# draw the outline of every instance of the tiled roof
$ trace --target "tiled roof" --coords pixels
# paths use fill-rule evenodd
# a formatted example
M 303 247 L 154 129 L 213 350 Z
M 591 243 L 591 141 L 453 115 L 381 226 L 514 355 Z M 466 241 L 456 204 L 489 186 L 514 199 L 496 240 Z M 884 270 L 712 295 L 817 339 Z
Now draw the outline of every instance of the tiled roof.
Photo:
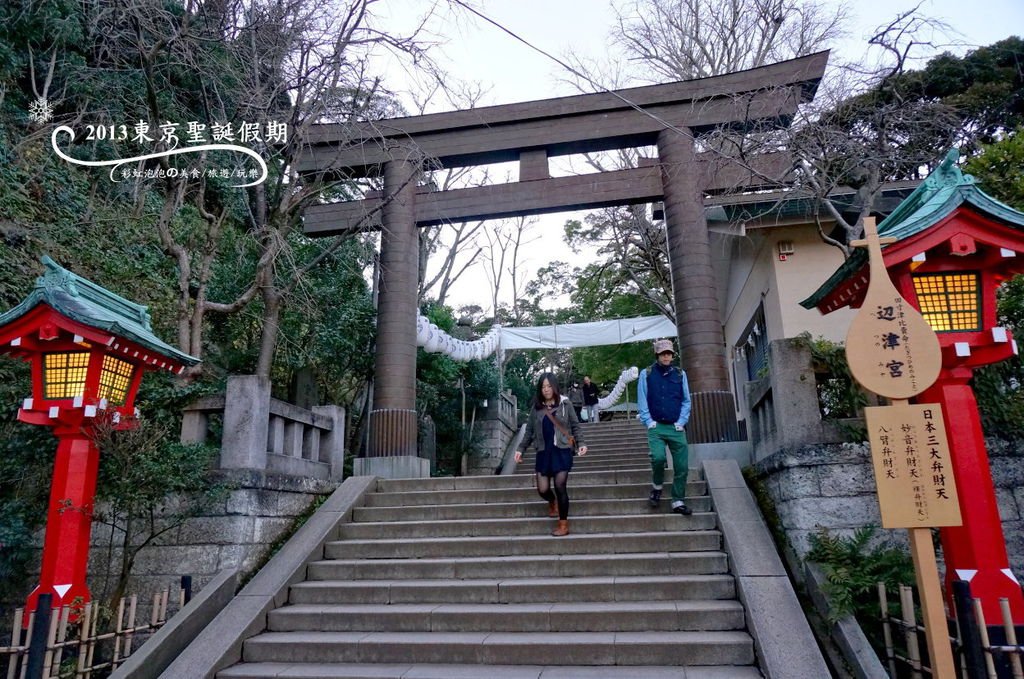
M 187 366 L 196 365 L 199 360 L 165 343 L 153 334 L 147 308 L 123 298 L 108 290 L 61 267 L 48 256 L 43 256 L 41 260 L 46 268 L 44 275 L 38 278 L 33 289 L 21 303 L 0 316 L 0 326 L 6 325 L 26 314 L 38 305 L 44 303 L 73 320 L 93 328 L 105 331 L 136 343 Z
M 942 163 L 890 214 L 878 226 L 879 237 L 895 237 L 897 242 L 915 235 L 939 222 L 965 203 L 969 204 L 979 211 L 1014 228 L 1024 229 L 1024 214 L 984 193 L 977 185 L 972 176 L 963 174 L 957 164 L 960 155 L 956 149 L 952 149 L 947 154 Z M 864 266 L 869 258 L 865 248 L 858 248 L 851 255 L 811 296 L 799 303 L 808 310 L 814 308 L 837 287 Z

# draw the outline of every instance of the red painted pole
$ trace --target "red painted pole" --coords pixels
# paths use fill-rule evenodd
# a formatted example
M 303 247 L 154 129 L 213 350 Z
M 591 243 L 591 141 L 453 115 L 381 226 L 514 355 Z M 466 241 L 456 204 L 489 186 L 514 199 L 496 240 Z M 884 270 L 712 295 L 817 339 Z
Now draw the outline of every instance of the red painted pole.
M 53 594 L 53 607 L 72 605 L 79 608 L 91 599 L 86 580 L 93 506 L 97 481 L 99 451 L 92 439 L 83 430 L 69 431 L 58 428 L 55 432 L 59 441 L 56 456 L 46 526 L 39 585 L 29 595 L 26 607 L 28 613 L 35 611 L 39 595 L 46 593 Z
M 955 479 L 959 494 L 963 526 L 939 528 L 946 568 L 945 581 L 950 612 L 956 611 L 951 597 L 953 580 L 961 579 L 969 582 L 973 597 L 981 599 L 985 620 L 990 625 L 1000 625 L 1002 620 L 999 603 L 1001 596 L 1009 599 L 1014 625 L 1024 624 L 1024 595 L 1010 567 L 976 399 L 968 382 L 973 374 L 970 368 L 944 368 L 935 384 L 917 398 L 920 403 L 940 403 L 943 408 Z M 933 469 L 932 473 L 949 473 L 948 470 Z

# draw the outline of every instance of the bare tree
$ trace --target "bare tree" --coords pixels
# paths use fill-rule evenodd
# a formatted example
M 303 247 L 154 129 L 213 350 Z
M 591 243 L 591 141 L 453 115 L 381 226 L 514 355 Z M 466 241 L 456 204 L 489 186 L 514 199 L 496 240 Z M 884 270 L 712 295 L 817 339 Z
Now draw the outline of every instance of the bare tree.
M 780 0 L 626 0 L 615 5 L 617 20 L 610 39 L 626 54 L 630 66 L 589 61 L 570 54 L 568 58 L 574 73 L 570 81 L 583 93 L 606 88 L 619 88 L 639 82 L 677 81 L 718 75 L 806 55 L 824 48 L 841 35 L 847 12 L 843 4 L 830 10 L 810 0 L 787 2 Z M 594 211 L 582 226 L 568 230 L 569 243 L 577 247 L 585 243 L 598 246 L 598 254 L 606 257 L 603 268 L 588 279 L 623 290 L 635 291 L 670 318 L 674 318 L 671 278 L 668 268 L 664 224 L 652 221 L 644 206 Z M 653 156 L 653 151 L 626 149 L 615 153 L 584 156 L 584 163 L 598 171 L 636 167 L 644 155 Z M 742 165 L 744 154 L 760 151 L 734 135 L 722 134 L 698 141 L 703 148 L 738 159 Z M 778 138 L 769 138 L 770 142 L 778 146 Z
M 326 240 L 319 254 L 302 262 L 295 257 L 291 243 L 298 236 L 302 209 L 325 194 L 351 191 L 335 176 L 299 176 L 294 162 L 304 148 L 313 124 L 375 118 L 391 114 L 387 97 L 368 67 L 372 50 L 387 49 L 421 63 L 430 63 L 417 36 L 421 24 L 406 36 L 392 35 L 378 26 L 372 11 L 379 0 L 341 0 L 325 5 L 309 0 L 281 3 L 265 0 L 231 0 L 203 7 L 190 3 L 178 14 L 146 0 L 98 21 L 97 34 L 109 29 L 104 40 L 115 43 L 122 60 L 141 62 L 149 120 L 173 120 L 180 104 L 163 88 L 175 68 L 201 72 L 217 65 L 225 68 L 220 77 L 201 81 L 201 91 L 193 93 L 213 121 L 245 120 L 264 134 L 254 141 L 254 149 L 269 162 L 270 177 L 240 194 L 201 175 L 169 177 L 161 182 L 163 201 L 154 220 L 165 254 L 175 263 L 178 283 L 178 347 L 198 357 L 203 353 L 204 318 L 208 313 L 235 313 L 257 300 L 261 301 L 262 329 L 256 372 L 268 376 L 278 340 L 282 307 L 308 271 L 337 249 L 341 239 Z M 210 284 L 215 268 L 239 254 L 222 252 L 224 229 L 240 230 L 244 247 L 255 255 L 255 265 L 238 280 L 230 297 L 212 300 Z M 182 210 L 195 210 L 204 228 L 181 228 Z M 159 159 L 165 171 L 171 167 L 169 158 Z M 195 165 L 214 161 L 208 157 L 199 159 Z
M 811 0 L 642 0 L 630 0 L 616 5 L 617 22 L 612 37 L 630 59 L 639 63 L 637 78 L 655 82 L 701 78 L 752 68 L 812 53 L 824 48 L 842 36 L 847 10 L 843 4 L 830 8 Z
M 451 288 L 478 259 L 483 251 L 477 240 L 485 222 L 479 221 L 472 223 L 458 223 L 420 230 L 420 276 L 419 295 L 421 299 L 432 293 L 438 304 L 444 305 Z M 444 251 L 444 255 L 437 273 L 427 281 L 426 275 L 428 261 L 431 255 Z
M 883 50 L 881 65 L 871 69 L 849 65 L 833 74 L 833 81 L 801 113 L 801 117 L 785 135 L 784 146 L 793 153 L 798 162 L 796 191 L 812 197 L 816 202 L 815 220 L 822 239 L 850 256 L 849 241 L 862 237 L 862 219 L 870 214 L 886 182 L 920 178 L 965 136 L 964 123 L 950 105 L 923 95 L 914 79 L 906 77 L 913 57 L 924 48 L 935 48 L 930 36 L 952 30 L 940 21 L 918 16 L 915 9 L 900 14 L 876 31 L 868 43 Z M 841 208 L 829 197 L 838 189 L 853 190 L 857 193 L 852 205 Z
M 487 241 L 487 249 L 483 255 L 481 264 L 491 286 L 492 315 L 497 321 L 500 305 L 500 297 L 506 282 L 511 285 L 513 302 L 512 307 L 512 317 L 517 324 L 521 319 L 520 311 L 518 303 L 526 284 L 523 269 L 525 262 L 523 255 L 524 248 L 537 239 L 530 231 L 537 222 L 529 217 L 522 216 L 509 220 L 503 220 L 492 230 L 484 230 L 484 236 Z
M 609 208 L 592 212 L 585 218 L 589 228 L 576 228 L 574 223 L 567 231 L 567 240 L 575 249 L 585 243 L 597 247 L 597 255 L 606 258 L 594 264 L 577 286 L 579 290 L 599 284 L 606 289 L 632 290 L 655 306 L 661 314 L 674 321 L 675 315 L 671 294 L 672 288 L 671 272 L 668 265 L 667 245 L 664 223 L 653 221 L 648 214 L 646 205 L 634 205 L 621 208 Z

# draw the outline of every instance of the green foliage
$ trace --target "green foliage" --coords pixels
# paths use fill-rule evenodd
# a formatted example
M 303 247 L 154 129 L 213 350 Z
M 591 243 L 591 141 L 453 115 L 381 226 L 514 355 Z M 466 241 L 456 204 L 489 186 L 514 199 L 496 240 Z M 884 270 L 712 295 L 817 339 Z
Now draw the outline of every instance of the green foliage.
M 977 400 L 985 434 L 1009 440 L 1018 439 L 1024 426 L 1024 362 L 1016 355 L 1007 360 L 975 370 L 972 386 Z M 995 142 L 984 146 L 981 153 L 968 159 L 963 169 L 974 177 L 985 192 L 1019 210 L 1024 210 L 1024 142 L 1023 127 Z M 998 307 L 999 323 L 1009 327 L 1018 338 L 1024 330 L 1024 278 L 1019 276 L 1003 284 L 998 293 Z
M 26 595 L 25 573 L 33 553 L 33 536 L 45 522 L 54 453 L 57 445 L 48 428 L 27 425 L 16 421 L 16 414 L 23 398 L 31 394 L 30 378 L 27 364 L 18 363 L 3 357 L 0 361 L 0 546 L 0 601 Z
M 807 556 L 808 560 L 820 563 L 827 580 L 825 590 L 832 608 L 830 621 L 834 622 L 845 615 L 853 614 L 863 623 L 877 619 L 879 613 L 877 591 L 877 582 L 884 582 L 888 589 L 896 589 L 900 584 L 909 585 L 915 582 L 913 563 L 906 549 L 889 544 L 879 543 L 875 540 L 876 526 L 858 528 L 850 538 L 832 535 L 825 528 L 810 536 L 811 549 Z
M 218 480 L 210 468 L 218 452 L 214 447 L 196 444 L 180 444 L 166 422 L 140 418 L 131 429 L 116 430 L 109 422 L 101 422 L 96 432 L 96 442 L 101 452 L 96 497 L 99 509 L 94 517 L 96 521 L 112 525 L 111 541 L 120 551 L 121 565 L 116 584 L 107 598 L 111 606 L 124 595 L 136 556 L 140 550 L 181 525 L 189 518 L 201 514 L 226 496 L 228 487 Z
M 483 416 L 482 402 L 487 399 L 490 407 L 494 407 L 499 388 L 499 377 L 493 361 L 485 360 L 459 363 L 444 355 L 428 353 L 421 349 L 417 351 L 417 411 L 432 418 L 436 431 L 437 475 L 459 475 L 463 458 L 480 446 L 479 421 Z M 459 336 L 461 328 L 457 329 L 452 309 L 434 304 L 428 304 L 420 311 L 441 329 L 454 336 Z
M 998 141 L 984 145 L 980 154 L 970 157 L 964 165 L 964 171 L 972 175 L 986 193 L 1019 210 L 1024 211 L 1024 138 L 1024 127 L 1019 127 Z
M 275 397 L 288 399 L 292 377 L 298 370 L 309 370 L 316 378 L 322 402 L 350 407 L 372 371 L 375 310 L 368 286 L 362 274 L 364 263 L 372 256 L 363 242 L 350 238 L 336 251 L 310 270 L 282 313 L 280 339 L 271 375 Z M 242 313 L 227 317 L 216 318 L 210 329 L 207 362 L 212 363 L 210 373 L 249 374 L 255 371 L 262 332 L 262 302 L 256 301 Z M 291 243 L 296 257 L 304 261 L 312 258 L 323 246 L 301 236 L 292 236 Z M 228 287 L 250 275 L 248 271 L 238 271 L 236 276 L 227 276 L 216 285 Z M 252 266 L 252 258 L 237 264 L 239 269 Z
M 940 99 L 957 110 L 965 124 L 981 141 L 992 142 L 1000 132 L 1024 125 L 1024 39 L 1014 36 L 968 52 L 960 58 L 947 52 L 930 60 L 922 71 L 907 73 L 905 78 L 922 97 Z
M 822 417 L 833 419 L 857 417 L 867 402 L 867 396 L 852 377 L 846 357 L 844 345 L 821 338 L 813 339 L 809 332 L 803 332 L 794 339 L 797 345 L 809 350 L 811 354 Z
M 1019 356 L 1013 356 L 1006 360 L 975 370 L 972 385 L 976 397 L 984 431 L 987 435 L 1009 440 L 1018 440 L 1024 427 L 1024 363 Z M 1024 330 L 1024 277 L 1019 276 L 1005 283 L 998 291 L 997 302 L 998 322 L 1007 327 L 1019 338 Z

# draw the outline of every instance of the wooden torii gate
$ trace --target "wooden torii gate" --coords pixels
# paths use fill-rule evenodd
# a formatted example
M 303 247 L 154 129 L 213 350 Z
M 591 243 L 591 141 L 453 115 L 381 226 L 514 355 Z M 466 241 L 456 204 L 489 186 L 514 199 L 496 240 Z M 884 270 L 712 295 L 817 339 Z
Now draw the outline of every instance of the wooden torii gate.
M 728 394 L 729 379 L 703 202 L 705 194 L 743 187 L 755 188 L 785 176 L 791 165 L 783 155 L 762 156 L 753 164 L 740 164 L 711 153 L 696 153 L 694 137 L 723 126 L 735 131 L 787 125 L 799 104 L 812 98 L 825 69 L 827 51 L 767 66 L 703 79 L 505 105 L 361 123 L 316 125 L 297 167 L 303 173 L 331 172 L 350 177 L 383 176 L 383 194 L 353 201 L 312 206 L 305 211 L 305 234 L 315 237 L 340 234 L 353 229 L 382 228 L 374 393 L 367 457 L 357 460 L 356 472 L 394 478 L 428 475 L 426 461 L 417 458 L 415 395 L 418 226 L 664 201 L 681 360 L 697 404 L 703 394 Z M 612 150 L 656 145 L 658 160 L 637 168 L 558 178 L 549 176 L 549 157 Z M 416 187 L 421 169 L 473 166 L 518 160 L 519 182 L 444 191 Z M 718 429 L 710 441 L 730 440 L 727 433 L 736 429 L 735 409 L 730 393 Z

